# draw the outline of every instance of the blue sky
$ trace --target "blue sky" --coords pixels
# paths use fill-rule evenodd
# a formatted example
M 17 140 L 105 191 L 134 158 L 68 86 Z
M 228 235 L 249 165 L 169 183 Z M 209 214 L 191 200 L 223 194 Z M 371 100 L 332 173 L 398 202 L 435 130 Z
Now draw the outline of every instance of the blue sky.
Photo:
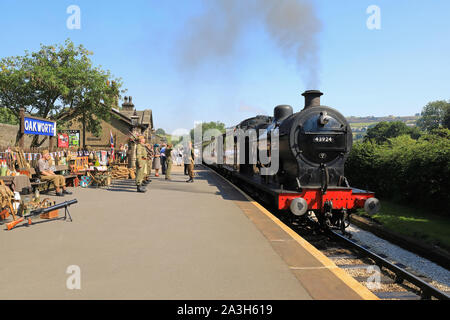
M 155 126 L 171 131 L 177 128 L 191 128 L 196 120 L 220 120 L 230 126 L 257 113 L 271 114 L 275 105 L 290 104 L 299 111 L 303 103 L 301 93 L 307 88 L 293 59 L 287 58 L 257 23 L 250 26 L 240 38 L 231 56 L 206 62 L 194 72 L 181 72 L 177 65 L 179 42 L 186 34 L 190 19 L 203 11 L 203 3 L 199 0 L 142 1 L 138 0 L 120 1 L 54 0 L 30 1 L 18 0 L 0 0 L 0 57 L 22 55 L 25 50 L 37 50 L 40 43 L 49 44 L 62 43 L 68 38 L 94 52 L 93 61 L 123 80 L 125 88 L 138 109 L 149 108 L 153 110 Z M 450 51 L 450 1 L 446 0 L 369 0 L 317 0 L 312 2 L 323 27 L 317 37 L 319 45 L 319 89 L 325 93 L 321 103 L 337 108 L 346 116 L 412 115 L 419 112 L 428 101 L 449 99 Z M 369 30 L 366 26 L 367 15 L 366 10 L 369 5 L 378 5 L 381 10 L 381 30 Z M 66 29 L 67 7 L 74 4 L 81 8 L 81 30 Z

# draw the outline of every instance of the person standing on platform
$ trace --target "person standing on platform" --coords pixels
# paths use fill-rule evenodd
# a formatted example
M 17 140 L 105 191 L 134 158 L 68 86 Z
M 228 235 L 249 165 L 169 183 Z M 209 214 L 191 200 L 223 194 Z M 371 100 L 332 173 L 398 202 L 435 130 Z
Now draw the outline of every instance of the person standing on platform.
M 153 162 L 153 158 L 154 156 L 153 152 L 153 148 L 151 144 L 146 144 L 147 154 L 147 176 L 145 182 L 147 184 L 153 180 L 150 179 Z
M 166 163 L 167 167 L 166 168 L 166 175 L 165 180 L 171 180 L 170 176 L 172 168 L 172 163 L 173 165 L 172 158 L 172 154 L 173 148 L 172 144 L 168 144 L 168 145 L 165 150 L 166 158 Z
M 146 173 L 145 172 L 145 168 L 147 164 L 147 151 L 144 145 L 145 145 L 145 137 L 143 136 L 139 136 L 138 139 L 138 143 L 139 142 L 136 147 L 136 180 L 137 192 L 141 192 L 142 193 L 146 192 L 146 190 L 143 186 L 143 181 Z
M 192 183 L 194 182 L 194 158 L 195 160 L 194 150 L 190 141 L 189 143 L 189 149 L 188 153 L 189 157 L 188 159 L 189 163 L 188 164 L 188 168 L 189 180 L 188 180 L 185 182 Z
M 154 148 L 153 169 L 155 169 L 155 177 L 159 177 L 159 169 L 161 168 L 160 157 L 160 152 L 159 145 L 155 143 Z
M 162 144 L 162 147 L 160 151 L 160 158 L 162 174 L 164 175 L 166 172 L 166 154 L 165 152 L 166 148 L 166 144 Z
M 190 161 L 189 160 L 189 145 L 185 145 L 185 147 L 183 149 L 183 153 L 184 171 L 184 175 L 188 175 L 188 169 Z

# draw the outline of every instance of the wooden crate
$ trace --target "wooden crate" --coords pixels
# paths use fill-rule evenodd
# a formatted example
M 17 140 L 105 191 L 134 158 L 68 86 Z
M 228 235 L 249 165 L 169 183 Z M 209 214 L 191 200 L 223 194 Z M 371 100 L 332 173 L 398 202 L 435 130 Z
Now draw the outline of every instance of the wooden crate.
M 42 219 L 51 219 L 58 218 L 59 216 L 59 210 L 54 210 L 47 213 L 43 214 L 40 215 L 41 220 Z

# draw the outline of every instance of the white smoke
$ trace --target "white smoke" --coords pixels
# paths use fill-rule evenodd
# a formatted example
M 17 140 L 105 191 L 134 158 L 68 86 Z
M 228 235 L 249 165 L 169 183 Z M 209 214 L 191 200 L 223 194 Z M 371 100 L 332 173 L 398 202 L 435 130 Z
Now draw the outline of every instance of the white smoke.
M 302 77 L 309 88 L 317 88 L 319 83 L 319 47 L 317 38 L 321 28 L 321 23 L 316 14 L 315 9 L 310 0 L 204 0 L 205 12 L 191 19 L 185 27 L 183 37 L 179 43 L 179 65 L 183 71 L 190 71 L 198 67 L 203 63 L 211 59 L 231 56 L 234 52 L 240 36 L 256 21 L 261 23 L 270 37 L 278 46 L 286 58 L 294 59 Z

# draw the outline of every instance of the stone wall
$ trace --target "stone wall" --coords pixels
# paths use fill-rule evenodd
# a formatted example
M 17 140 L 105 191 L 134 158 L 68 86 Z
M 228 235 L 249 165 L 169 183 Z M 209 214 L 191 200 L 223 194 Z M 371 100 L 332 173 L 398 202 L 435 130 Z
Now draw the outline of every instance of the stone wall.
M 86 131 L 86 147 L 94 149 L 110 148 L 110 132 L 112 132 L 113 138 L 115 142 L 115 147 L 118 148 L 120 144 L 124 144 L 128 143 L 129 137 L 129 133 L 130 127 L 123 122 L 113 117 L 111 117 L 110 123 L 105 121 L 101 121 L 102 132 L 99 137 L 97 137 L 90 133 Z M 80 122 L 74 121 L 72 125 L 67 129 L 72 130 L 80 130 L 80 147 L 83 143 L 83 134 L 82 125 Z
M 16 141 L 19 130 L 19 125 L 15 125 L 5 124 L 0 123 L 0 147 L 12 147 L 16 146 Z M 27 149 L 31 146 L 32 138 L 33 140 L 33 135 L 25 135 L 24 144 L 24 148 Z M 49 148 L 49 139 L 47 138 L 45 142 L 42 144 L 41 148 Z M 40 142 L 45 136 L 39 136 Z M 56 147 L 56 138 L 54 144 Z

